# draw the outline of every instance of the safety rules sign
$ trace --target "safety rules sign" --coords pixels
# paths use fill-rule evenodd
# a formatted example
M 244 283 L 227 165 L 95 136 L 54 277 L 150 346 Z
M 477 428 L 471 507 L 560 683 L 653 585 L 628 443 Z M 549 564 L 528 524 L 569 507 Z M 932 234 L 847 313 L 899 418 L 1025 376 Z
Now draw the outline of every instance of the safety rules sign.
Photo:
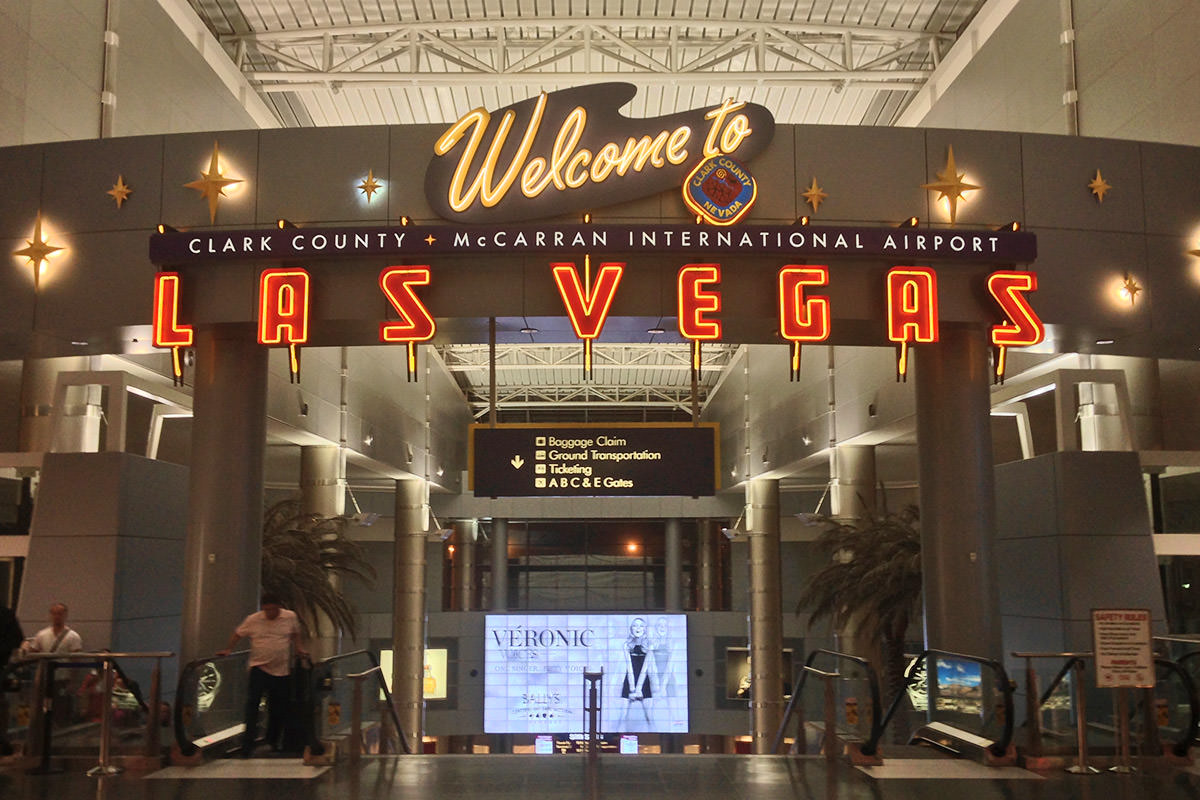
M 1092 609 L 1092 618 L 1097 684 L 1098 688 L 1149 688 L 1155 686 L 1155 668 L 1151 644 L 1151 615 L 1148 609 Z

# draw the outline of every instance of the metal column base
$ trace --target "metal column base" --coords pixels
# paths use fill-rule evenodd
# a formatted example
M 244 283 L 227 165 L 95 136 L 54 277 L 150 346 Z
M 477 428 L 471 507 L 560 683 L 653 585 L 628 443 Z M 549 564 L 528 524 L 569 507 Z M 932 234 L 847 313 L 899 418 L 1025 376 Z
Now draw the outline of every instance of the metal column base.
M 125 769 L 114 765 L 98 765 L 86 771 L 86 775 L 90 777 L 106 777 L 121 774 Z

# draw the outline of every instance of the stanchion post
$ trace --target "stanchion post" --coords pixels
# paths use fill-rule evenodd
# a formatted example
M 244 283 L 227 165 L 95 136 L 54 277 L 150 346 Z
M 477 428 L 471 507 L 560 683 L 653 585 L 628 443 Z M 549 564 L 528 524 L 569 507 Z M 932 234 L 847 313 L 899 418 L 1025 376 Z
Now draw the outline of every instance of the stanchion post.
M 836 674 L 823 673 L 819 674 L 824 684 L 824 701 L 825 753 L 827 762 L 834 762 L 841 756 L 842 747 L 837 734 L 837 705 L 834 681 L 840 676 Z
M 161 722 L 160 718 L 161 696 L 161 658 L 156 658 L 154 664 L 151 680 L 151 692 L 148 715 L 146 735 L 146 757 L 151 758 L 157 758 L 161 757 L 160 746 L 160 736 Z
M 1038 676 L 1031 657 L 1026 657 L 1025 662 L 1026 669 L 1027 721 L 1029 728 L 1029 745 L 1030 753 L 1035 756 L 1041 756 L 1043 752 L 1042 721 L 1040 710 L 1040 690 Z
M 28 774 L 52 774 L 63 771 L 52 767 L 50 762 L 52 734 L 53 678 L 54 669 L 51 661 L 44 659 L 38 662 L 35 677 L 34 694 L 38 701 L 34 707 L 31 742 L 37 750 L 35 752 L 39 760 L 38 765 L 27 770 Z
M 1076 698 L 1076 718 L 1077 748 L 1078 752 L 1076 765 L 1066 768 L 1069 773 L 1084 775 L 1098 774 L 1099 770 L 1088 764 L 1086 693 L 1083 676 L 1085 665 L 1080 658 L 1073 666 L 1074 676 L 1073 681 Z
M 600 687 L 603 676 L 603 668 L 597 672 L 584 671 L 584 676 L 587 693 L 587 702 L 585 709 L 588 715 L 588 761 L 594 764 L 598 757 L 599 747 L 599 716 L 601 708 L 601 696 Z
M 1131 763 L 1130 746 L 1130 735 L 1128 689 L 1121 686 L 1115 690 L 1115 712 L 1117 717 L 1118 755 L 1118 763 L 1110 768 L 1111 772 L 1127 774 L 1138 771 Z
M 363 710 L 362 688 L 365 675 L 353 675 L 353 690 L 351 720 L 351 730 L 349 760 L 351 764 L 356 764 L 361 760 L 362 744 L 362 732 Z
M 115 681 L 115 674 L 112 658 L 105 658 L 102 663 L 103 679 L 103 693 L 102 698 L 99 761 L 96 766 L 87 771 L 87 775 L 91 777 L 103 777 L 118 774 L 124 770 L 111 764 L 111 731 L 112 713 L 111 709 L 112 697 Z

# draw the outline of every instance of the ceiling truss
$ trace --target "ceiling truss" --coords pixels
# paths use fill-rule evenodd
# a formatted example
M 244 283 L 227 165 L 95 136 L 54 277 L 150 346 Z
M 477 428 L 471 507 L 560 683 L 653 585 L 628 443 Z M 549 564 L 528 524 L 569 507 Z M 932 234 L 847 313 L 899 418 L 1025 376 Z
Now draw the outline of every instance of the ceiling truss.
M 710 85 L 715 81 L 763 86 L 802 84 L 915 91 L 921 87 L 954 40 L 949 34 L 878 27 L 698 17 L 672 18 L 524 17 L 512 20 L 451 20 L 310 27 L 229 35 L 222 38 L 242 72 L 263 92 L 417 86 L 524 85 L 532 79 L 569 81 L 634 80 L 639 84 Z
M 675 344 L 599 344 L 593 350 L 593 378 L 583 380 L 581 344 L 519 345 L 507 344 L 496 346 L 497 410 L 548 408 L 565 409 L 601 408 L 662 409 L 690 413 L 692 400 L 690 346 Z M 444 363 L 465 391 L 476 418 L 484 417 L 490 409 L 489 349 L 487 345 L 448 345 L 438 349 Z M 737 350 L 732 345 L 706 344 L 701 351 L 702 363 L 696 389 L 701 404 Z

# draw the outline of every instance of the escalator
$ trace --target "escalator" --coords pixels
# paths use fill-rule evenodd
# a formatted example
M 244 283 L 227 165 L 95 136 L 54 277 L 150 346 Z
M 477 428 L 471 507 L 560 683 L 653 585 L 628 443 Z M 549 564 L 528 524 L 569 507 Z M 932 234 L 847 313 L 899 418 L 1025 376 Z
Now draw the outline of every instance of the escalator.
M 361 693 L 362 711 L 357 736 L 361 750 L 370 753 L 409 752 L 408 744 L 400 729 L 390 696 L 374 655 L 366 651 L 353 651 L 293 670 L 291 697 L 282 745 L 282 755 L 298 755 L 306 750 L 318 754 L 327 744 L 349 748 L 349 740 L 354 734 L 353 710 L 355 689 Z M 183 757 L 221 758 L 240 751 L 248 690 L 248 651 L 193 661 L 181 669 L 173 720 L 176 746 Z M 261 707 L 256 741 L 263 742 L 268 717 Z

